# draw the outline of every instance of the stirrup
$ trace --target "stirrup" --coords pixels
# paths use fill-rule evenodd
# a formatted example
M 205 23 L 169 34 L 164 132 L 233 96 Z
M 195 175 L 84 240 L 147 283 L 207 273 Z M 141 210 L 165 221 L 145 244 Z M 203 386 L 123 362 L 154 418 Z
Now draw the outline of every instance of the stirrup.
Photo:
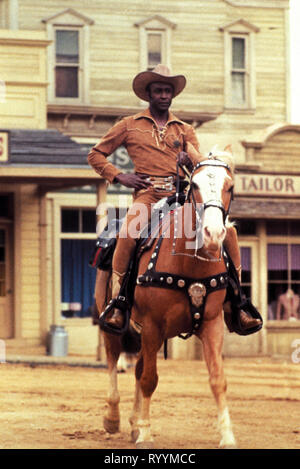
M 101 330 L 108 333 L 116 335 L 123 335 L 128 328 L 129 324 L 129 318 L 128 303 L 125 297 L 121 295 L 111 300 L 99 317 L 99 323 Z M 107 317 L 110 312 L 115 308 L 120 309 L 124 315 L 124 322 L 123 327 L 119 328 L 107 322 Z

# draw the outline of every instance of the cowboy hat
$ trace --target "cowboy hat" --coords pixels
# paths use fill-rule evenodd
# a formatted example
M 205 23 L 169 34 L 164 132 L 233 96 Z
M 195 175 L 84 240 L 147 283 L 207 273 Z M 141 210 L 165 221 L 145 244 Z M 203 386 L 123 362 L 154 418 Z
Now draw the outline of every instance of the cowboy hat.
M 132 86 L 135 93 L 138 97 L 145 101 L 149 101 L 149 96 L 147 90 L 147 86 L 154 82 L 161 82 L 170 84 L 173 86 L 174 92 L 173 97 L 177 96 L 184 88 L 186 84 L 186 79 L 183 75 L 171 76 L 171 72 L 167 66 L 159 64 L 151 71 L 147 71 L 141 72 L 134 78 Z

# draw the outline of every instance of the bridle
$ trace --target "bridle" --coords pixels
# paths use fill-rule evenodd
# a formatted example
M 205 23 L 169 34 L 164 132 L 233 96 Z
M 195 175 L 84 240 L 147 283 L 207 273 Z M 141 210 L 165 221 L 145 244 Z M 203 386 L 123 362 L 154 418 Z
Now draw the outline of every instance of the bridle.
M 179 166 L 189 178 L 189 189 L 186 195 L 186 202 L 191 200 L 195 212 L 198 223 L 201 224 L 202 220 L 202 216 L 205 210 L 210 207 L 214 207 L 220 209 L 222 213 L 223 219 L 223 223 L 225 224 L 226 219 L 230 211 L 231 203 L 234 197 L 233 192 L 233 185 L 230 189 L 230 199 L 227 211 L 222 201 L 217 199 L 212 199 L 205 203 L 201 205 L 201 213 L 200 211 L 193 192 L 193 182 L 192 180 L 195 172 L 200 168 L 205 166 L 218 167 L 223 167 L 229 171 L 231 175 L 232 172 L 228 164 L 220 160 L 217 160 L 209 157 L 208 159 L 200 162 L 195 166 L 190 174 L 186 170 L 184 167 L 177 162 L 177 173 L 176 196 L 176 207 L 180 207 L 179 200 Z M 192 255 L 185 253 L 175 253 L 175 239 L 174 237 L 172 253 L 174 255 L 178 254 L 185 255 L 189 257 L 195 257 L 201 260 L 208 261 L 217 262 L 221 260 L 222 256 L 222 248 L 221 250 L 219 259 L 212 258 L 208 259 L 200 256 L 196 254 L 198 249 L 196 247 L 194 255 Z
M 205 166 L 216 167 L 223 167 L 228 170 L 231 175 L 231 170 L 228 164 L 222 161 L 213 159 L 208 159 L 198 163 L 193 169 L 192 173 L 190 175 L 190 185 L 189 190 L 187 194 L 187 200 L 192 200 L 193 206 L 196 212 L 197 216 L 199 216 L 199 213 L 195 199 L 192 187 L 192 180 L 195 172 L 200 168 Z M 214 207 L 220 209 L 222 213 L 223 219 L 223 223 L 225 224 L 226 219 L 230 211 L 231 204 L 234 197 L 233 192 L 233 185 L 230 189 L 230 193 L 231 193 L 229 205 L 227 210 L 226 210 L 222 201 L 217 199 L 212 199 L 208 201 L 203 204 L 203 211 L 210 207 Z

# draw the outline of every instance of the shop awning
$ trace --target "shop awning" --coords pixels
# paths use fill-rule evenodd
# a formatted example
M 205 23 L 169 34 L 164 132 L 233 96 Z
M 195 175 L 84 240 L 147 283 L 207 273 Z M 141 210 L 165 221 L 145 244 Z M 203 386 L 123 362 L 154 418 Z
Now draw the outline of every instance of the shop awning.
M 51 190 L 57 190 L 69 187 L 77 187 L 99 183 L 101 179 L 92 168 L 88 165 L 87 156 L 89 149 L 87 145 L 83 145 L 74 141 L 69 137 L 56 130 L 50 129 L 42 130 L 12 129 L 7 131 L 8 135 L 8 156 L 7 161 L 0 163 L 0 183 L 28 183 L 37 184 L 46 191 Z

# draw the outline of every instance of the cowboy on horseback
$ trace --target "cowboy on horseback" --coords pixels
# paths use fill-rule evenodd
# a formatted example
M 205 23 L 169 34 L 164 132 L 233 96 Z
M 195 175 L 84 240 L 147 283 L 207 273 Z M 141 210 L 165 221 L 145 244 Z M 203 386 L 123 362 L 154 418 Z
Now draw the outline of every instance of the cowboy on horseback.
M 140 72 L 133 80 L 133 90 L 140 99 L 149 102 L 149 108 L 133 116 L 127 117 L 116 123 L 91 151 L 88 156 L 88 161 L 97 173 L 112 183 L 119 183 L 134 190 L 133 199 L 133 204 L 129 209 L 120 230 L 112 262 L 112 299 L 118 298 L 121 286 L 136 248 L 136 241 L 140 232 L 149 222 L 153 205 L 163 198 L 174 195 L 178 186 L 182 185 L 185 175 L 182 166 L 186 167 L 190 172 L 204 157 L 200 154 L 198 141 L 193 127 L 178 119 L 169 109 L 173 99 L 182 92 L 186 84 L 186 80 L 183 75 L 171 76 L 169 69 L 165 65 L 158 64 L 153 71 Z M 120 145 L 124 145 L 135 166 L 135 172 L 131 174 L 125 174 L 105 159 L 117 149 Z M 224 245 L 240 277 L 241 269 L 240 254 L 235 227 L 231 226 L 227 228 Z M 124 313 L 116 306 L 112 315 L 107 321 L 110 327 L 117 331 L 122 329 L 124 322 Z M 240 309 L 240 322 L 244 329 L 250 329 L 259 325 L 261 320 L 251 317 Z M 138 230 L 131 230 L 130 226 L 135 223 L 139 211 L 139 223 Z M 139 203 L 144 205 L 144 210 L 138 211 Z M 179 163 L 179 171 L 177 177 L 177 163 Z

